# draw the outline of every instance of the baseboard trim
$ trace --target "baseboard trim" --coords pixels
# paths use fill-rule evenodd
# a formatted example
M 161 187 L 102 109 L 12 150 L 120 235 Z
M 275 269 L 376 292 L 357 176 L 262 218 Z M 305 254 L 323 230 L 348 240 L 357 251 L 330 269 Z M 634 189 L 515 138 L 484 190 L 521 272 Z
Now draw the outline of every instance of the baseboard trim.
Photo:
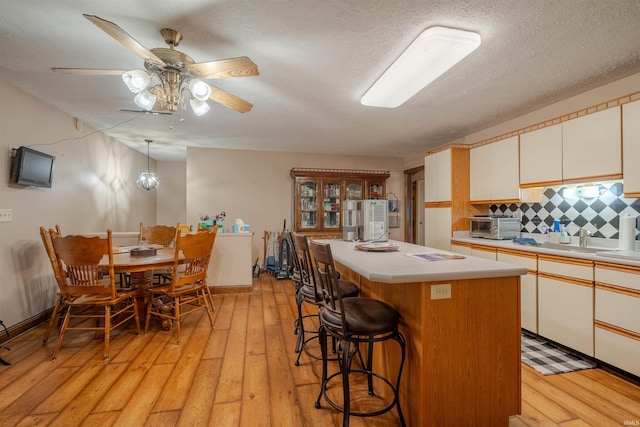
M 253 289 L 253 285 L 240 285 L 236 286 L 210 286 L 209 288 L 212 294 L 239 294 L 251 293 Z
M 51 317 L 53 311 L 53 307 L 46 310 L 7 328 L 9 332 L 10 337 L 7 337 L 4 330 L 0 330 L 0 343 L 6 343 L 19 336 L 25 332 L 36 327 L 40 326 L 41 324 L 49 321 Z

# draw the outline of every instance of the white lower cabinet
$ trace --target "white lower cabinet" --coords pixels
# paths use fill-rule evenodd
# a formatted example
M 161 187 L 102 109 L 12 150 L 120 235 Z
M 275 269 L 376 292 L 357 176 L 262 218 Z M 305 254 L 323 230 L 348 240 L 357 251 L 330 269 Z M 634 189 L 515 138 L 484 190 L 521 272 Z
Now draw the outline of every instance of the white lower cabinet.
M 539 302 L 539 319 L 538 326 L 540 335 L 590 356 L 594 356 L 593 311 L 593 287 L 575 283 L 570 281 L 538 275 Z
M 640 268 L 606 263 L 596 263 L 595 270 L 595 280 L 596 284 L 595 297 L 595 358 L 640 377 Z
M 590 356 L 594 356 L 594 309 L 593 262 L 540 255 L 538 262 L 538 334 Z
M 521 276 L 521 326 L 522 328 L 534 333 L 538 333 L 538 278 L 536 273 L 530 272 L 526 275 Z
M 425 208 L 425 246 L 448 251 L 450 250 L 451 236 L 451 208 L 447 207 L 441 208 Z
M 600 360 L 637 376 L 640 376 L 640 338 L 635 338 L 626 336 L 608 329 L 602 328 L 596 324 L 595 333 L 595 357 Z
M 538 333 L 538 288 L 537 265 L 537 256 L 529 252 L 524 252 L 499 249 L 497 253 L 497 260 L 521 266 L 527 268 L 528 273 L 520 277 L 521 298 L 520 296 L 521 316 L 521 327 L 533 333 Z

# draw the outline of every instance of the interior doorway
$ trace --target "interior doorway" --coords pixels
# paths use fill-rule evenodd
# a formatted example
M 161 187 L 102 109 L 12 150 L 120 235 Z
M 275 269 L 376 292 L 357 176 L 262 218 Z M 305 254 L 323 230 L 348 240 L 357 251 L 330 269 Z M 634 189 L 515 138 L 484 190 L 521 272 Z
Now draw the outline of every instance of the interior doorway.
M 424 245 L 424 166 L 414 168 L 405 170 L 405 198 L 408 202 L 406 203 L 405 220 L 405 242 Z
M 425 242 L 425 226 L 424 222 L 425 218 L 425 211 L 424 207 L 425 197 L 424 187 L 425 183 L 424 178 L 416 182 L 416 189 L 417 189 L 415 197 L 416 201 L 416 235 L 415 242 L 416 244 L 424 246 Z

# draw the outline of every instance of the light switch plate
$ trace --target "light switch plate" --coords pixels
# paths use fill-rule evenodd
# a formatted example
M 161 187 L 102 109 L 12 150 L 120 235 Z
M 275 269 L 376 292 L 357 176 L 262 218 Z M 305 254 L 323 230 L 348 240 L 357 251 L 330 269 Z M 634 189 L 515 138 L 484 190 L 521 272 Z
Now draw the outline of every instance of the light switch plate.
M 431 286 L 431 300 L 442 299 L 451 299 L 451 284 L 436 284 Z
M 0 209 L 0 222 L 12 222 L 12 209 Z

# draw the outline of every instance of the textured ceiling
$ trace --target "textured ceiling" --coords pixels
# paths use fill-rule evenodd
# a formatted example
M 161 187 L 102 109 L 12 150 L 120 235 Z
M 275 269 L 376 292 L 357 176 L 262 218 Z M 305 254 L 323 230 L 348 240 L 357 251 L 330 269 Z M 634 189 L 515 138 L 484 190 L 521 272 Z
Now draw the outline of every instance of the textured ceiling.
M 419 0 L 168 0 L 160 1 L 126 0 L 93 1 L 79 0 L 0 0 L 0 77 L 48 103 L 146 154 L 146 138 L 152 139 L 151 156 L 159 160 L 185 159 L 187 146 L 400 157 L 418 153 L 603 84 L 640 71 L 640 3 L 636 0 Z M 128 113 L 120 109 L 137 109 L 132 96 L 118 76 L 72 76 L 53 73 L 51 67 L 139 69 L 143 61 L 81 15 L 93 14 L 117 24 L 146 48 L 166 47 L 158 31 L 166 26 L 184 33 L 179 49 L 198 62 L 248 55 L 259 67 L 259 77 L 208 80 L 214 85 L 254 104 L 252 111 L 242 114 L 209 101 L 213 108 L 200 118 L 187 111 L 169 116 Z M 483 40 L 480 48 L 401 107 L 386 109 L 361 106 L 359 99 L 375 80 L 423 30 L 436 24 L 479 32 Z

